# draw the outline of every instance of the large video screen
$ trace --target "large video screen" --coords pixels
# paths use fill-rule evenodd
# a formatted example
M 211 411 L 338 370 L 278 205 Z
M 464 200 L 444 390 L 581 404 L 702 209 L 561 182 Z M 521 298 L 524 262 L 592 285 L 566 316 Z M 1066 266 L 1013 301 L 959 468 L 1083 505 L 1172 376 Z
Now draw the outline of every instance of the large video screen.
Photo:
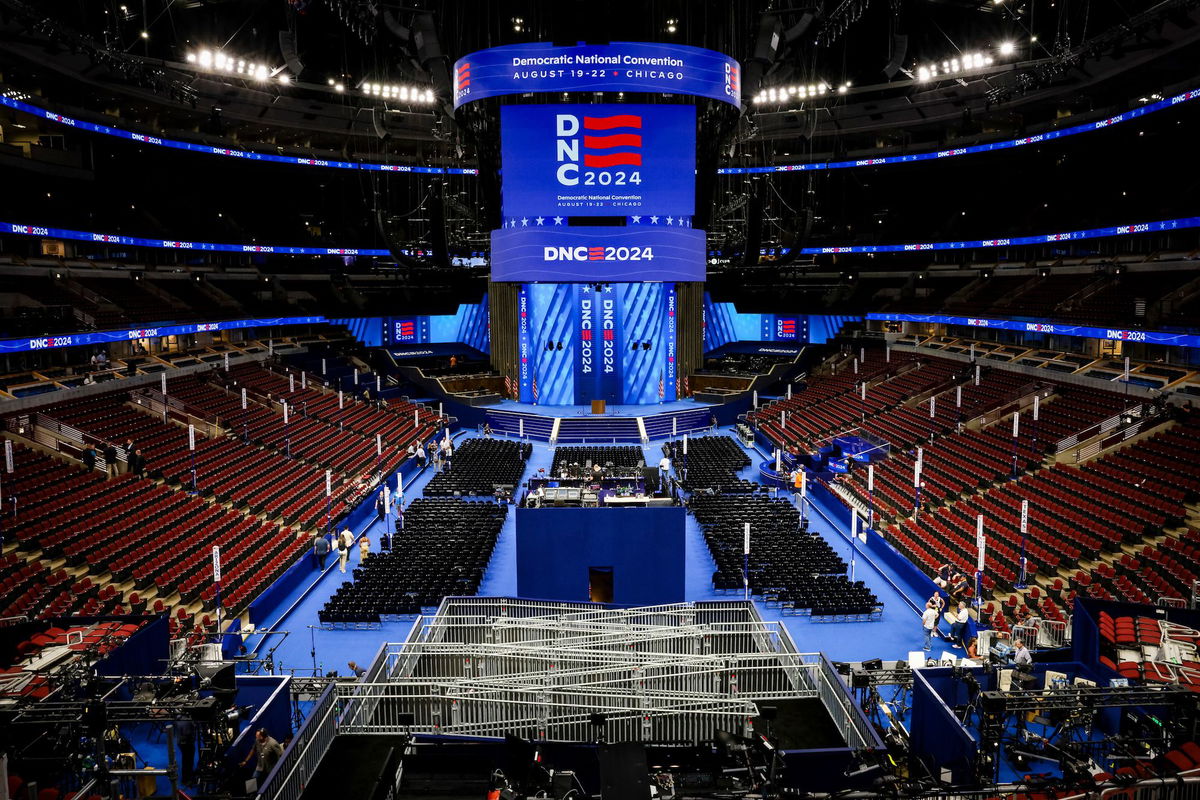
M 555 219 L 573 216 L 693 215 L 695 200 L 695 108 L 691 105 L 539 105 L 501 107 L 502 213 L 505 217 L 528 219 L 531 226 L 555 224 Z

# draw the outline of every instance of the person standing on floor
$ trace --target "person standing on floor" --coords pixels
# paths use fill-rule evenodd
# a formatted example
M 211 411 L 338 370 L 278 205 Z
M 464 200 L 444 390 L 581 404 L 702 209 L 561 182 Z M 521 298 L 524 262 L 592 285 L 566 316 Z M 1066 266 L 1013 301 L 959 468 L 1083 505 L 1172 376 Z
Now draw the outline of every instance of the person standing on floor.
M 931 650 L 932 644 L 932 637 L 937 628 L 937 624 L 939 616 L 939 609 L 932 599 L 927 601 L 926 606 L 922 614 L 921 618 L 924 636 L 924 640 L 923 649 L 927 652 Z
M 360 563 L 365 563 L 370 552 L 370 540 L 365 532 L 361 537 L 359 541 L 360 559 Z
M 339 569 L 341 573 L 345 573 L 350 551 L 353 541 L 353 534 L 347 526 L 338 537 L 338 547 Z
M 425 466 L 426 458 L 426 454 L 423 443 L 418 443 L 416 450 L 416 461 L 418 469 L 423 469 Z
M 85 448 L 80 457 L 85 469 L 90 472 L 95 468 L 97 455 L 96 451 L 93 445 L 89 443 Z
M 180 774 L 181 782 L 187 786 L 195 786 L 195 755 L 196 733 L 193 721 L 186 716 L 180 716 L 174 723 L 176 738 L 180 754 Z
M 315 568 L 319 571 L 324 570 L 326 563 L 326 558 L 330 551 L 330 542 L 324 534 L 318 533 L 313 540 L 313 555 Z
M 106 465 L 106 475 L 109 477 L 116 477 L 118 472 L 117 448 L 110 443 L 106 443 L 103 452 Z
M 135 448 L 132 438 L 127 438 L 122 448 L 126 461 L 125 468 L 125 472 L 128 473 L 131 471 L 130 466 L 130 460 L 133 454 Z

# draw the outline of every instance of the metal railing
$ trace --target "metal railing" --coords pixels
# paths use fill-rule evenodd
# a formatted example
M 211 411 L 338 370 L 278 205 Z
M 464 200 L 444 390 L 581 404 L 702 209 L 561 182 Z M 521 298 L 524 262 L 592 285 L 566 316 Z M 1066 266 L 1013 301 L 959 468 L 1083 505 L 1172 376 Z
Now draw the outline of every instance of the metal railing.
M 340 707 L 336 684 L 330 684 L 320 696 L 312 710 L 270 774 L 265 777 L 257 793 L 257 799 L 269 798 L 273 800 L 299 800 L 337 734 L 337 713 Z
M 1058 454 L 1077 446 L 1081 442 L 1117 428 L 1125 417 L 1141 418 L 1145 410 L 1145 404 L 1140 403 L 1127 408 L 1120 413 L 1094 424 L 1087 428 L 1063 439 L 1056 443 L 1054 453 Z
M 759 702 L 806 697 L 819 698 L 851 749 L 883 747 L 830 663 L 818 654 L 798 653 L 783 624 L 763 622 L 751 603 L 735 601 L 614 609 L 588 603 L 558 603 L 506 598 L 446 598 L 435 615 L 417 618 L 404 642 L 383 645 L 363 681 L 331 684 L 260 793 L 263 798 L 297 800 L 334 736 L 394 733 L 497 738 L 509 733 L 540 741 L 588 742 L 597 736 L 595 714 L 603 715 L 604 732 L 610 741 L 650 741 L 694 744 L 711 739 L 715 729 L 752 735 Z
M 6 430 L 15 435 L 35 442 L 53 451 L 77 459 L 81 457 L 88 444 L 93 445 L 96 451 L 94 470 L 107 472 L 107 462 L 103 454 L 110 442 L 61 422 L 41 412 L 30 414 L 23 414 L 7 418 L 5 422 Z M 126 462 L 126 454 L 123 448 L 114 445 L 118 463 Z

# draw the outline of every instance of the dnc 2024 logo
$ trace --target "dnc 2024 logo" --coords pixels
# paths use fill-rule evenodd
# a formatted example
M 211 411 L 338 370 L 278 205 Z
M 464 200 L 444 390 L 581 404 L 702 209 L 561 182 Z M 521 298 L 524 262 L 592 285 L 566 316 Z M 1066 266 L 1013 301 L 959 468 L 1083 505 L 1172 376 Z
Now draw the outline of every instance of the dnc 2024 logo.
M 641 184 L 643 117 L 639 114 L 617 114 L 605 116 L 582 116 L 563 113 L 555 116 L 556 154 L 556 179 L 561 186 L 616 186 Z

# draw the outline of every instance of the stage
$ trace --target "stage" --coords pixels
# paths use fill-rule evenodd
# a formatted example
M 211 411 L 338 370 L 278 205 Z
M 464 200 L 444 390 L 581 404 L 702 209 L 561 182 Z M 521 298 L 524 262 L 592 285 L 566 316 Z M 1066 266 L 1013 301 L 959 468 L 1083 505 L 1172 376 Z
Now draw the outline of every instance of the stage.
M 468 411 L 460 406 L 451 413 L 457 415 L 463 412 L 472 415 L 462 420 L 468 424 L 488 424 L 496 434 L 559 443 L 604 444 L 643 442 L 705 431 L 713 427 L 714 416 L 718 425 L 734 424 L 739 413 L 747 411 L 749 399 L 742 403 L 715 405 L 689 400 L 665 402 L 661 404 L 609 405 L 604 415 L 593 415 L 589 406 L 575 405 L 540 405 L 511 401 Z
M 703 408 L 714 409 L 718 406 L 689 399 L 652 404 L 608 404 L 605 415 L 592 415 L 590 405 L 545 405 L 505 400 L 498 404 L 490 406 L 488 410 L 507 411 L 551 417 L 607 416 L 628 417 L 642 417 L 671 412 L 692 411 Z

